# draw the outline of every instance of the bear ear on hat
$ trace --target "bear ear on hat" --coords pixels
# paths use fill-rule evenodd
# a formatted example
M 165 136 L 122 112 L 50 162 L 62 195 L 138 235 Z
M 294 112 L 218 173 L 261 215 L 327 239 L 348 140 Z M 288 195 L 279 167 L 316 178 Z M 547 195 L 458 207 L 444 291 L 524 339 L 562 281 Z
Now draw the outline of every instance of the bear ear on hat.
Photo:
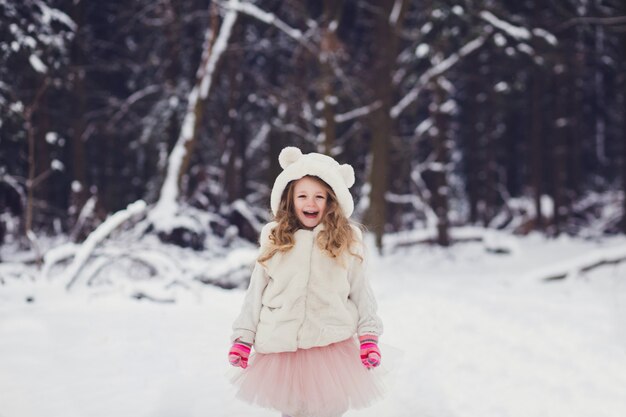
M 347 187 L 350 188 L 355 182 L 355 177 L 354 170 L 352 166 L 348 164 L 344 164 L 339 167 L 339 171 Z
M 303 155 L 300 149 L 296 147 L 290 146 L 282 149 L 280 153 L 278 158 L 280 166 L 284 169 L 298 160 Z

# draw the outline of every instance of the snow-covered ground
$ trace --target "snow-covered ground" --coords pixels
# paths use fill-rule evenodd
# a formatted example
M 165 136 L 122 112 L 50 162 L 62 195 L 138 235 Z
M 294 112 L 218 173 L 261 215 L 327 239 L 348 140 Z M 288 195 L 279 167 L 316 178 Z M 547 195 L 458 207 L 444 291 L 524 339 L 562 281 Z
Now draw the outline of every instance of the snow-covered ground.
M 370 272 L 386 328 L 382 341 L 391 346 L 383 351 L 383 362 L 399 350 L 402 359 L 392 372 L 392 383 L 386 399 L 369 409 L 349 412 L 346 417 L 620 417 L 626 416 L 626 263 L 603 266 L 581 274 L 571 274 L 564 280 L 545 282 L 537 278 L 556 265 L 567 269 L 585 256 L 626 246 L 626 239 L 612 239 L 597 244 L 568 239 L 550 240 L 532 236 L 508 241 L 516 249 L 509 255 L 488 253 L 481 242 L 466 243 L 447 249 L 423 246 L 396 249 L 393 254 L 370 257 Z M 81 287 L 68 294 L 63 283 L 50 278 L 46 282 L 11 280 L 0 286 L 0 417 L 199 417 L 278 416 L 276 412 L 256 408 L 235 400 L 227 378 L 230 371 L 226 359 L 230 327 L 243 299 L 243 290 L 224 290 L 208 286 L 199 291 L 178 292 L 175 304 L 132 299 L 115 292 L 96 292 Z

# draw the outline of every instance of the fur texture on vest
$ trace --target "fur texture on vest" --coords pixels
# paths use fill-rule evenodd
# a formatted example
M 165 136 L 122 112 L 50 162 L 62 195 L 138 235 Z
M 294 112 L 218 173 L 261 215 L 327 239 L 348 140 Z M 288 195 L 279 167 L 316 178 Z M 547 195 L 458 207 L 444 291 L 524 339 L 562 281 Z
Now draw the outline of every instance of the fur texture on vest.
M 364 261 L 347 253 L 343 266 L 320 249 L 316 241 L 318 233 L 325 226 L 321 224 L 312 230 L 300 229 L 295 234 L 295 246 L 287 252 L 276 254 L 263 265 L 256 263 L 241 311 L 233 325 L 232 341 L 238 339 L 253 344 L 257 352 L 264 353 L 284 352 L 326 345 L 348 339 L 354 335 L 371 334 L 380 335 L 383 329 L 382 322 L 376 313 L 377 305 L 365 273 L 365 253 L 360 230 L 354 227 L 359 243 L 353 250 L 363 257 Z M 271 231 L 276 224 L 272 221 L 263 228 L 260 239 L 261 250 L 267 245 Z

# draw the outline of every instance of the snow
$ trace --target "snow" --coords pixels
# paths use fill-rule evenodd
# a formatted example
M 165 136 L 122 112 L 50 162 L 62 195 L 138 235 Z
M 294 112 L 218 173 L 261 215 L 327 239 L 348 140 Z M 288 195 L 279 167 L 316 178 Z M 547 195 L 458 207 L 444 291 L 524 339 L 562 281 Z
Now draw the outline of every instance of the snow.
M 403 354 L 402 366 L 392 370 L 388 397 L 369 409 L 347 413 L 344 417 L 535 417 L 556 416 L 579 417 L 623 417 L 626 413 L 626 290 L 624 263 L 601 267 L 556 281 L 544 282 L 533 273 L 557 264 L 574 270 L 586 254 L 623 255 L 626 241 L 623 237 L 596 242 L 565 238 L 549 240 L 538 235 L 517 237 L 495 233 L 484 242 L 467 242 L 448 249 L 424 245 L 397 248 L 382 257 L 371 251 L 369 269 L 386 330 L 382 338 L 383 363 L 389 364 L 395 351 Z M 36 417 L 184 416 L 189 417 L 277 417 L 276 412 L 247 405 L 235 399 L 227 377 L 239 371 L 228 367 L 226 359 L 230 326 L 243 300 L 244 291 L 203 286 L 200 291 L 170 290 L 176 303 L 157 303 L 89 290 L 66 292 L 62 280 L 35 280 L 8 278 L 7 264 L 19 272 L 20 266 L 5 261 L 0 266 L 0 277 L 7 280 L 0 288 L 0 402 L 3 416 Z M 233 250 L 226 263 L 250 258 L 252 251 Z M 514 248 L 509 254 L 495 254 L 485 249 L 502 246 Z M 455 236 L 474 236 L 480 229 L 455 229 Z M 393 241 L 394 236 L 388 234 L 385 243 Z M 374 237 L 367 235 L 371 247 Z
M 464 14 L 464 10 L 462 6 L 458 5 L 456 5 L 452 7 L 452 10 L 454 14 L 461 16 Z
M 431 12 L 431 16 L 436 20 L 442 19 L 445 15 L 443 11 L 440 9 L 435 9 Z
M 433 128 L 433 120 L 430 118 L 426 118 L 417 126 L 414 132 L 418 137 L 420 137 L 424 135 L 432 126 Z
M 497 92 L 505 92 L 510 91 L 510 87 L 508 83 L 503 81 L 500 81 L 494 86 L 494 90 Z
M 77 193 L 81 191 L 82 191 L 83 187 L 81 183 L 79 181 L 75 180 L 73 182 L 72 180 L 71 186 L 72 192 Z
M 415 54 L 417 58 L 422 58 L 427 55 L 430 51 L 430 46 L 424 43 L 423 43 L 419 45 L 418 45 L 415 51 Z
M 231 34 L 232 29 L 237 18 L 237 12 L 231 10 L 227 12 L 220 27 L 220 30 L 215 42 L 212 46 L 210 55 L 206 61 L 206 65 L 203 69 L 202 75 L 202 80 L 200 84 L 200 98 L 204 100 L 208 96 L 216 67 L 218 62 L 226 48 Z M 239 4 L 239 0 L 230 0 L 228 5 L 235 5 Z
M 264 224 L 260 223 L 257 219 L 249 205 L 243 199 L 238 199 L 231 204 L 232 208 L 238 212 L 253 226 L 255 230 L 260 233 L 262 228 Z
M 59 160 L 57 159 L 55 159 L 51 161 L 51 169 L 59 171 L 63 171 L 65 168 L 64 164 Z
M 403 0 L 395 0 L 394 4 L 389 17 L 389 21 L 390 25 L 395 26 L 397 25 L 401 10 L 402 10 L 402 6 Z
M 50 26 L 52 19 L 62 23 L 73 31 L 77 31 L 77 25 L 68 15 L 57 9 L 52 8 L 48 7 L 43 1 L 37 3 L 42 12 L 42 21 L 45 25 Z
M 553 46 L 556 46 L 558 43 L 556 36 L 544 29 L 539 28 L 535 28 L 531 31 L 535 36 L 540 37 L 546 40 L 546 42 L 547 42 Z
M 448 114 L 454 114 L 458 109 L 458 107 L 456 101 L 452 99 L 449 99 L 441 105 L 439 110 L 443 113 Z
M 270 132 L 271 132 L 271 128 L 270 124 L 266 122 L 262 124 L 262 125 L 256 134 L 250 142 L 245 151 L 245 155 L 247 159 L 251 159 L 256 151 L 263 146 L 263 144 L 267 143 L 267 138 Z
M 382 103 L 378 100 L 368 105 L 358 108 L 353 109 L 345 113 L 335 115 L 334 119 L 337 123 L 341 123 L 360 117 L 367 115 L 381 107 Z
M 496 33 L 494 36 L 494 41 L 497 46 L 502 47 L 506 46 L 507 42 L 506 37 L 504 36 L 500 33 Z
M 525 53 L 530 56 L 533 56 L 534 54 L 534 50 L 530 45 L 523 43 L 521 43 L 517 45 L 517 49 L 521 52 Z
M 40 73 L 44 73 L 44 75 L 47 71 L 47 67 L 36 54 L 31 54 L 29 57 L 29 61 L 34 70 Z
M 24 110 L 24 106 L 22 102 L 20 101 L 14 101 L 16 102 L 12 102 L 9 107 L 10 110 L 15 113 L 19 113 L 23 111 Z
M 509 35 L 516 39 L 521 40 L 526 40 L 530 39 L 531 35 L 527 29 L 522 27 L 516 26 L 497 17 L 488 11 L 482 11 L 479 16 L 493 26 L 505 32 Z
M 59 137 L 58 133 L 54 132 L 47 132 L 45 136 L 45 138 L 46 142 L 53 145 L 56 144 L 59 138 Z

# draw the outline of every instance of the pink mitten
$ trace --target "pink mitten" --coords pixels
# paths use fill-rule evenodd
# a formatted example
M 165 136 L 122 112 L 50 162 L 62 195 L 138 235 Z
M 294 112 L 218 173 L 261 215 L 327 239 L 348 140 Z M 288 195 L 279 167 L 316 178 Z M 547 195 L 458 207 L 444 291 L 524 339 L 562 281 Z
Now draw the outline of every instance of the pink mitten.
M 381 361 L 381 354 L 377 344 L 378 342 L 378 336 L 369 334 L 359 336 L 360 346 L 360 354 L 361 360 L 364 366 L 369 369 L 375 367 L 379 366 Z
M 250 353 L 251 349 L 251 345 L 247 343 L 237 340 L 233 344 L 229 352 L 229 361 L 231 365 L 236 367 L 238 366 L 244 369 L 248 367 L 248 360 Z

